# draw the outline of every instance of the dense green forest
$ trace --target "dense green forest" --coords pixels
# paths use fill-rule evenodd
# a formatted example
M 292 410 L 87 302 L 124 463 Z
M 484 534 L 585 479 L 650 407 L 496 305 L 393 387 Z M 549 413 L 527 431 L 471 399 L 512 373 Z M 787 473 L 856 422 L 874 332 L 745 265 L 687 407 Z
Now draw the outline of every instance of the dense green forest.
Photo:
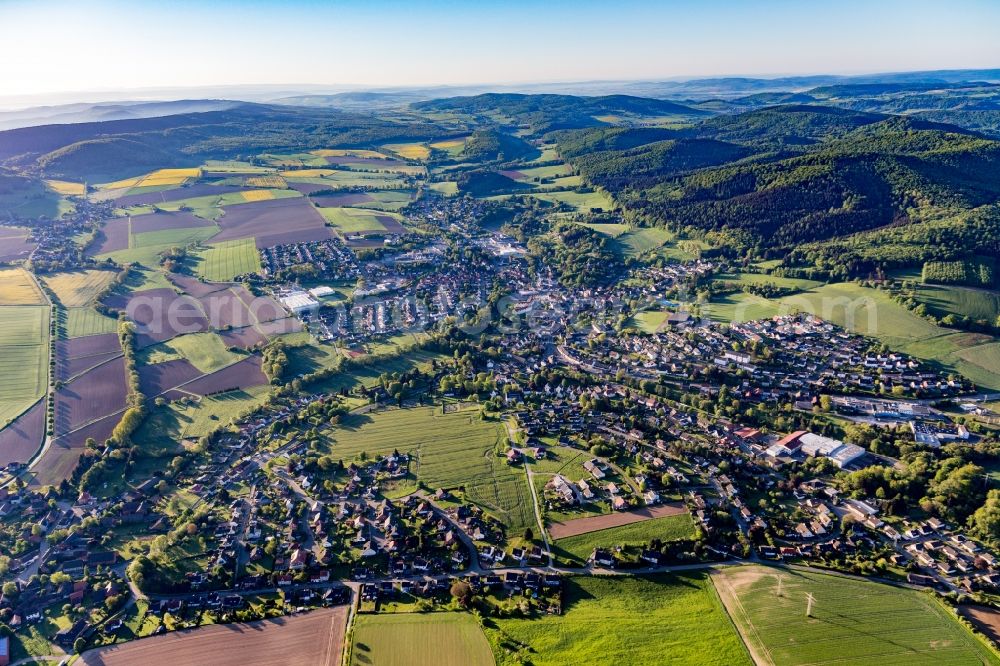
M 860 232 L 952 216 L 1000 201 L 1000 142 L 957 128 L 920 120 L 814 107 L 786 106 L 708 120 L 690 131 L 688 137 L 635 145 L 643 137 L 603 130 L 590 130 L 559 139 L 572 164 L 592 183 L 605 188 L 639 220 L 651 224 L 723 234 L 728 243 L 745 248 L 792 250 L 805 243 L 843 237 Z M 628 148 L 610 149 L 622 136 Z
M 494 128 L 482 128 L 474 131 L 467 140 L 461 154 L 462 160 L 477 161 L 505 161 L 525 159 L 532 159 L 540 154 L 536 148 L 521 139 L 505 134 Z
M 411 108 L 424 112 L 450 112 L 507 124 L 527 126 L 534 135 L 541 135 L 557 130 L 584 128 L 612 124 L 600 117 L 621 116 L 632 118 L 669 116 L 688 119 L 697 119 L 709 116 L 711 112 L 670 101 L 623 95 L 588 97 L 548 94 L 539 95 L 489 93 L 475 96 L 448 98 L 415 103 Z

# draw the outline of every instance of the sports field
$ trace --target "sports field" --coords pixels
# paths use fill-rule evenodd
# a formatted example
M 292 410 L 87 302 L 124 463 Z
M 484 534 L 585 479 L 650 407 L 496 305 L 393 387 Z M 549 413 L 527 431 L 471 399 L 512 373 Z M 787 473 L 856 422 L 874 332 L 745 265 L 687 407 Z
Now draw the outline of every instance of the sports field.
M 261 268 L 260 257 L 253 238 L 245 238 L 215 243 L 196 250 L 192 253 L 195 259 L 194 271 L 200 276 L 209 281 L 217 282 L 228 281 L 239 275 L 260 272 Z
M 67 308 L 87 306 L 113 282 L 116 276 L 115 271 L 91 270 L 75 271 L 48 275 L 43 278 L 44 282 L 55 294 L 60 303 Z
M 523 469 L 509 467 L 504 459 L 492 453 L 504 436 L 498 423 L 480 420 L 479 410 L 467 410 L 442 414 L 440 407 L 423 407 L 380 412 L 344 418 L 339 426 L 324 433 L 328 440 L 332 455 L 349 461 L 364 452 L 369 456 L 390 454 L 394 449 L 414 454 L 418 459 L 414 469 L 419 479 L 432 488 L 455 488 L 464 485 L 468 499 L 482 506 L 511 529 L 535 525 L 532 501 Z
M 0 306 L 0 376 L 3 380 L 0 384 L 0 424 L 5 424 L 35 402 L 44 393 L 48 380 L 49 308 L 44 306 L 15 306 Z
M 15 305 L 44 305 L 46 300 L 29 272 L 23 269 L 19 268 L 0 269 L 0 306 Z
M 665 311 L 652 310 L 648 310 L 637 313 L 629 319 L 628 324 L 647 334 L 652 334 L 658 331 L 666 320 L 670 313 Z
M 695 537 L 694 522 L 688 512 L 600 530 L 559 539 L 553 543 L 553 550 L 555 554 L 578 561 L 586 561 L 597 547 L 607 549 L 623 546 L 637 548 L 645 547 L 651 540 L 671 541 Z
M 758 663 L 775 665 L 868 663 L 908 665 L 1000 664 L 1000 658 L 954 619 L 953 614 L 930 594 L 836 575 L 756 566 L 724 568 L 713 574 L 721 598 Z M 814 600 L 808 616 L 810 594 Z
M 513 650 L 522 660 L 509 663 L 530 663 L 536 666 L 554 666 L 568 664 L 617 664 L 633 666 L 657 666 L 664 664 L 699 666 L 750 666 L 752 662 L 720 602 L 707 575 L 700 573 L 621 578 L 573 577 L 565 582 L 563 614 L 530 619 L 496 619 L 497 630 L 490 630 L 491 642 L 500 650 Z

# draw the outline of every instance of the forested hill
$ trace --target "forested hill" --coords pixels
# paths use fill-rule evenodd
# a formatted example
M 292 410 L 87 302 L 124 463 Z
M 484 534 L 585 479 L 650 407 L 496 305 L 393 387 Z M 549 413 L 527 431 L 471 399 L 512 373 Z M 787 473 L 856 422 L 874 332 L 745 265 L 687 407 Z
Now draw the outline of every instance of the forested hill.
M 475 96 L 447 98 L 414 103 L 412 109 L 423 112 L 451 112 L 511 124 L 524 125 L 537 135 L 560 129 L 574 129 L 606 125 L 629 119 L 668 117 L 683 120 L 701 119 L 710 116 L 711 112 L 670 101 L 623 95 L 588 97 L 548 94 L 533 95 L 506 93 L 489 93 Z
M 443 136 L 446 132 L 433 123 L 410 119 L 406 122 L 334 110 L 252 104 L 242 104 L 232 109 L 140 119 L 29 127 L 0 132 L 0 163 L 56 177 L 87 179 L 98 175 L 108 177 L 132 174 L 146 168 L 196 164 L 206 158 L 225 157 L 283 148 L 323 148 L 343 146 L 367 146 L 390 141 L 420 140 Z
M 591 183 L 607 188 L 627 208 L 652 223 L 726 233 L 732 241 L 747 246 L 791 248 L 801 243 L 838 237 L 891 225 L 950 215 L 1000 201 L 1000 142 L 954 127 L 914 119 L 811 106 L 786 106 L 716 118 L 661 140 L 657 134 L 642 130 L 598 129 L 561 137 L 560 148 Z

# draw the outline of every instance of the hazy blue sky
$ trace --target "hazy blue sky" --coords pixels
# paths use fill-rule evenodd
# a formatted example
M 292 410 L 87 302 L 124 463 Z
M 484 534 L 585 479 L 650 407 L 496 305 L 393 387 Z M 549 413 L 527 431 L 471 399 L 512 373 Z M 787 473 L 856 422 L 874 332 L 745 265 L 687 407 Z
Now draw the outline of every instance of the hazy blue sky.
M 103 90 L 142 87 L 261 83 L 357 84 L 375 86 L 658 78 L 733 74 L 846 73 L 949 68 L 1000 67 L 1000 2 L 993 0 L 865 0 L 699 0 L 546 1 L 460 2 L 450 0 L 238 2 L 234 0 L 80 1 L 0 0 L 0 82 L 6 95 L 72 90 Z

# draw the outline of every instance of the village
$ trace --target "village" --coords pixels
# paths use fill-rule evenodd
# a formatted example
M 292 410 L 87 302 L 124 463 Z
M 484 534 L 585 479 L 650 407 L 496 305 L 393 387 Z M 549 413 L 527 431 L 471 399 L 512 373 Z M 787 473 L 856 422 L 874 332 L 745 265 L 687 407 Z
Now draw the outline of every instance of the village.
M 406 209 L 413 222 L 437 231 L 358 250 L 339 238 L 276 245 L 259 250 L 261 272 L 240 276 L 239 283 L 297 319 L 296 335 L 344 361 L 333 367 L 275 381 L 266 401 L 183 446 L 167 465 L 136 481 L 125 461 L 121 477 L 85 488 L 80 477 L 41 490 L 14 481 L 0 489 L 0 527 L 9 539 L 0 620 L 17 633 L 60 619 L 51 641 L 67 652 L 216 622 L 247 621 L 351 604 L 368 613 L 399 606 L 427 610 L 449 606 L 459 584 L 499 614 L 559 615 L 565 578 L 583 574 L 646 574 L 771 561 L 841 571 L 982 599 L 1000 597 L 1000 561 L 987 543 L 926 498 L 907 496 L 906 466 L 918 456 L 928 475 L 939 458 L 972 459 L 983 434 L 955 413 L 977 410 L 973 383 L 806 313 L 722 324 L 703 315 L 697 289 L 730 267 L 718 258 L 622 267 L 615 280 L 574 290 L 510 233 L 479 224 L 490 206 L 474 200 L 426 198 Z M 337 436 L 412 413 L 416 424 L 370 450 L 345 448 Z M 449 414 L 464 418 L 460 447 L 437 455 L 433 421 Z M 122 460 L 125 452 L 106 441 L 87 448 L 107 459 Z M 368 380 L 334 386 L 328 379 L 369 369 Z M 62 255 L 40 239 L 38 257 L 54 261 Z M 486 482 L 463 470 L 486 461 Z M 422 354 L 433 360 L 397 366 L 392 362 Z M 645 312 L 656 314 L 653 328 L 637 325 Z M 294 357 L 302 342 L 277 350 Z M 427 470 L 440 463 L 449 470 L 437 477 Z M 13 479 L 25 469 L 15 464 L 5 470 Z

